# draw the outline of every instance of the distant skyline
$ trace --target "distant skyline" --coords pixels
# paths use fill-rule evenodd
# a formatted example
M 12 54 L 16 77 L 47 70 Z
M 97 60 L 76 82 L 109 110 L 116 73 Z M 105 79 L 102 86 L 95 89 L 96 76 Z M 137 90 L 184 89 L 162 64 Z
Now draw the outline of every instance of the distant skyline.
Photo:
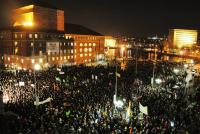
M 180 28 L 195 29 L 200 30 L 200 12 L 199 3 L 195 1 L 180 1 L 178 0 L 175 2 L 171 0 L 162 0 L 158 1 L 154 0 L 149 1 L 147 0 L 138 0 L 140 1 L 132 0 L 42 0 L 61 8 L 65 11 L 65 22 L 70 23 L 79 24 L 85 26 L 103 34 L 108 35 L 113 35 L 117 34 L 141 37 L 152 36 L 158 35 L 159 36 L 163 35 L 167 35 L 170 28 Z M 16 7 L 23 3 L 23 2 L 28 0 L 1 0 L 0 11 L 0 26 L 2 27 L 8 25 L 9 11 L 14 7 Z

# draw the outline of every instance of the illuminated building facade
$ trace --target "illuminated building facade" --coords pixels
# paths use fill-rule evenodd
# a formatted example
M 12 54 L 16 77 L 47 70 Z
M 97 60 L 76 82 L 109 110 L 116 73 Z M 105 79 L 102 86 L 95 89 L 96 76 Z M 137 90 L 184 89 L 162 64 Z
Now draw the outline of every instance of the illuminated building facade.
M 4 28 L 0 29 L 0 42 L 1 50 L 0 48 L 1 63 L 7 67 L 11 67 L 17 69 L 33 69 L 35 64 L 40 64 L 44 68 L 54 65 L 70 65 L 86 63 L 102 59 L 104 56 L 104 36 L 100 34 L 82 26 L 73 24 L 65 24 L 64 19 L 64 11 L 56 8 L 52 8 L 47 6 L 43 6 L 31 4 L 32 5 L 22 7 L 17 9 L 13 11 L 12 20 L 12 26 L 8 28 Z
M 36 5 L 30 5 L 23 7 L 13 10 L 12 15 L 12 24 L 15 28 L 16 27 L 22 26 L 27 28 L 27 27 L 36 29 L 55 30 L 60 31 L 64 31 L 64 11 L 62 10 L 49 8 L 47 7 L 43 7 Z
M 170 29 L 169 32 L 169 39 L 168 37 L 169 47 L 171 49 L 175 49 L 190 48 L 197 44 L 197 38 L 198 34 L 197 30 L 193 30 L 179 29 Z

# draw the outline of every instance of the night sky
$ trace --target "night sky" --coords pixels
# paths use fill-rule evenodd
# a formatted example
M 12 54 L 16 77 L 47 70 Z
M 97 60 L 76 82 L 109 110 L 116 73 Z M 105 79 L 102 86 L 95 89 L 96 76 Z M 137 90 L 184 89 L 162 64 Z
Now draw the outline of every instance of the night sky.
M 116 35 L 116 34 L 132 36 L 153 36 L 157 35 L 161 36 L 168 33 L 168 29 L 173 28 L 179 28 L 200 29 L 200 3 L 190 0 L 185 2 L 181 0 L 168 0 L 157 0 L 159 1 L 151 0 L 95 0 L 43 0 L 52 4 L 65 10 L 65 18 L 66 22 L 71 23 L 79 24 L 83 25 L 103 34 L 108 35 Z M 10 8 L 16 7 L 23 3 L 23 0 L 1 0 L 0 11 L 0 25 L 4 26 L 8 24 L 9 12 Z

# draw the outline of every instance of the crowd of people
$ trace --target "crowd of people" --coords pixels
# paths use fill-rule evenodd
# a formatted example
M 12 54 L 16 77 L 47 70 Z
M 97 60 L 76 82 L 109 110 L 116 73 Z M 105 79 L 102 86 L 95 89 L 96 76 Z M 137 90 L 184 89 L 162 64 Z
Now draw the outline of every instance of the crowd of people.
M 123 100 L 124 106 L 118 109 L 113 103 L 113 96 L 115 92 L 116 80 L 116 68 L 111 66 L 104 67 L 100 66 L 95 67 L 77 66 L 66 67 L 58 68 L 54 67 L 47 70 L 39 71 L 34 73 L 30 71 L 19 71 L 15 74 L 5 71 L 0 71 L 0 86 L 6 100 L 4 107 L 4 114 L 0 120 L 1 132 L 7 134 L 65 134 L 69 133 L 98 134 L 136 134 L 140 133 L 145 134 L 193 133 L 195 134 L 200 133 L 200 90 L 197 85 L 192 87 L 193 91 L 190 95 L 185 88 L 185 78 L 187 74 L 183 73 L 179 76 L 173 72 L 173 67 L 179 67 L 182 65 L 175 63 L 158 63 L 155 76 L 159 77 L 163 82 L 159 85 L 151 86 L 152 69 L 153 69 L 152 63 L 147 62 L 138 63 L 139 68 L 136 76 L 134 69 L 134 63 L 130 63 L 126 69 L 122 71 L 119 66 L 117 71 L 120 75 L 117 86 L 117 98 Z M 33 104 L 36 100 L 36 96 L 39 96 L 39 101 L 43 101 L 50 97 L 52 101 L 37 106 Z M 141 114 L 139 107 L 139 103 L 148 107 L 148 114 Z M 127 122 L 127 108 L 131 103 L 131 113 Z M 196 78 L 196 83 L 198 83 L 198 78 Z M 22 85 L 18 84 L 23 81 Z

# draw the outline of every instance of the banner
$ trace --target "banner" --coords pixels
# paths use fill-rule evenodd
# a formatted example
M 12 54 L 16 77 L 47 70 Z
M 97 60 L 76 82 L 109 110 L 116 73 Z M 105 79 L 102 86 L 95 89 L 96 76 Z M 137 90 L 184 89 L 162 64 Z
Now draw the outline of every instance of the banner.
M 40 102 L 38 97 L 37 97 L 35 102 L 34 100 L 34 105 L 39 106 L 37 105 L 42 105 L 49 102 L 53 100 L 51 97 L 50 97 L 45 100 Z
M 139 108 L 140 112 L 141 112 L 146 115 L 148 115 L 148 107 L 146 106 L 142 106 L 140 102 L 139 104 Z
M 116 72 L 116 76 L 118 77 L 122 77 L 121 76 L 120 74 Z
M 25 86 L 25 83 L 23 82 L 19 82 L 19 86 Z

